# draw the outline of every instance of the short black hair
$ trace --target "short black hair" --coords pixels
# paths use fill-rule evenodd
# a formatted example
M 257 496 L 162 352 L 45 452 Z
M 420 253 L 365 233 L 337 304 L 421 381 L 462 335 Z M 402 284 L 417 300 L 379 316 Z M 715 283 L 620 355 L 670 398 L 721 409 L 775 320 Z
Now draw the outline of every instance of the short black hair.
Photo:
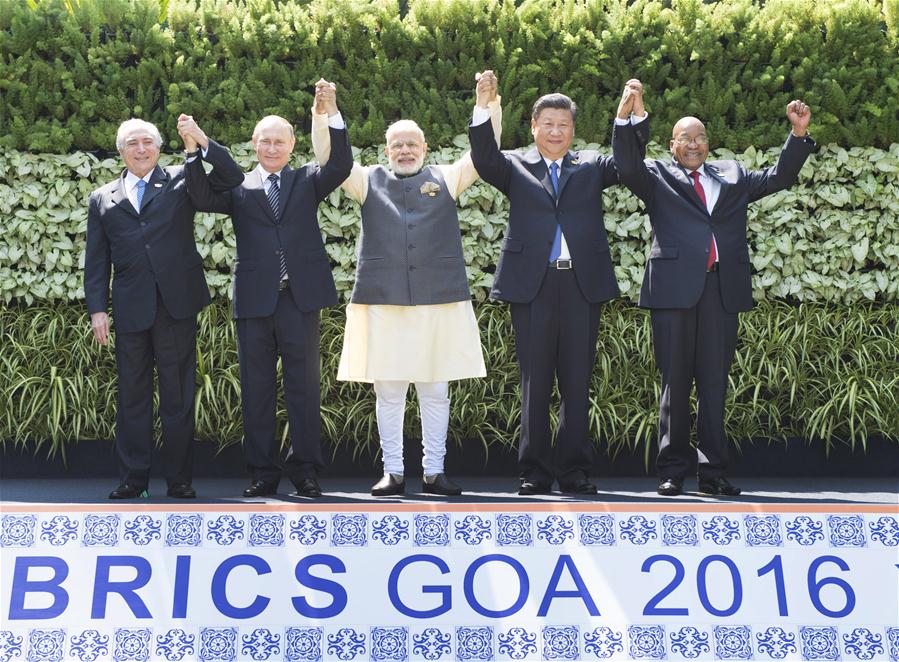
M 566 95 L 559 93 L 552 93 L 541 96 L 535 103 L 532 112 L 532 119 L 536 120 L 543 109 L 552 108 L 556 108 L 570 111 L 572 116 L 572 121 L 576 120 L 577 107 L 574 101 Z

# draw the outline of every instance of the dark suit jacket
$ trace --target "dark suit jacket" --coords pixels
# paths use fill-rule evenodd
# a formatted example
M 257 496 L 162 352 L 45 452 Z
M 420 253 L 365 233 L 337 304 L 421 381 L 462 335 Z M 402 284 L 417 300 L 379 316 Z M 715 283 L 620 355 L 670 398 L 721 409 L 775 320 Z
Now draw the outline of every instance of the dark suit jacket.
M 793 185 L 802 166 L 816 144 L 810 137 L 797 138 L 789 135 L 776 165 L 761 171 L 749 171 L 734 160 L 705 161 L 706 172 L 720 183 L 720 194 L 710 216 L 682 167 L 673 161 L 643 160 L 635 132 L 631 126 L 616 126 L 613 135 L 613 153 L 621 181 L 645 203 L 653 230 L 652 245 L 640 295 L 640 306 L 648 308 L 691 308 L 698 302 L 705 285 L 707 256 L 713 230 L 718 251 L 720 291 L 724 309 L 732 313 L 752 309 L 751 265 L 746 234 L 747 204 Z
M 573 262 L 576 279 L 582 294 L 591 304 L 606 301 L 619 295 L 603 221 L 602 190 L 620 183 L 612 158 L 593 151 L 569 152 L 564 158 L 559 183 L 559 195 L 557 204 L 546 163 L 535 148 L 525 153 L 499 151 L 489 121 L 470 128 L 471 154 L 476 169 L 483 179 L 507 195 L 510 201 L 509 219 L 490 297 L 513 303 L 528 303 L 536 296 L 546 271 L 557 224 L 561 225 Z M 649 133 L 642 139 L 645 145 Z
M 84 276 L 85 297 L 89 314 L 108 311 L 110 274 L 112 270 L 112 309 L 117 330 L 124 332 L 142 331 L 151 327 L 156 315 L 156 288 L 173 318 L 184 319 L 198 313 L 210 300 L 201 257 L 196 249 L 193 220 L 196 209 L 188 196 L 185 181 L 185 171 L 195 164 L 184 166 L 156 167 L 144 194 L 141 212 L 137 212 L 128 199 L 125 184 L 126 171 L 117 179 L 94 191 L 89 200 Z M 223 162 L 210 177 L 210 185 L 220 190 L 238 185 L 243 176 L 236 164 Z M 210 150 L 228 153 L 220 146 L 210 143 Z M 201 160 L 195 159 L 196 167 L 202 168 Z
M 258 173 L 247 173 L 242 184 L 226 193 L 215 193 L 201 170 L 187 172 L 188 192 L 198 208 L 231 215 L 237 242 L 237 258 L 234 268 L 233 314 L 235 318 L 267 317 L 274 313 L 278 299 L 279 265 L 278 250 L 283 247 L 294 302 L 301 311 L 308 312 L 336 304 L 338 300 L 329 260 L 322 240 L 317 217 L 317 205 L 348 177 L 352 167 L 352 154 L 346 130 L 330 129 L 331 155 L 324 168 L 313 162 L 295 170 L 286 166 L 281 173 L 279 203 L 280 218 L 275 218 Z M 205 158 L 217 169 L 226 161 L 234 162 L 226 152 L 209 150 Z

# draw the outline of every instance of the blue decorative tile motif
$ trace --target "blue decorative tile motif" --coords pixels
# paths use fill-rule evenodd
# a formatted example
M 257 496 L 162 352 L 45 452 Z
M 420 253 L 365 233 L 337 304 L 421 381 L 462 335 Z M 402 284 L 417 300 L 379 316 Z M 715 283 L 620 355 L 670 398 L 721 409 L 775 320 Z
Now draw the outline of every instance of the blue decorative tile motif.
M 252 632 L 241 637 L 241 650 L 242 656 L 249 656 L 248 659 L 260 661 L 272 659 L 273 656 L 280 656 L 280 643 L 281 635 L 273 632 L 266 628 L 256 628 Z
M 863 518 L 858 515 L 828 515 L 827 520 L 830 536 L 829 535 L 830 544 L 835 547 L 864 547 L 866 544 Z
M 746 532 L 746 541 L 749 546 L 783 546 L 783 541 L 780 530 L 780 515 L 768 514 L 770 515 L 748 515 L 744 516 L 744 524 Z
M 409 540 L 410 537 L 409 530 L 410 523 L 396 515 L 387 515 L 372 521 L 372 532 L 371 537 L 373 541 L 377 541 L 389 546 L 395 545 L 404 540 Z
M 314 545 L 319 541 L 326 539 L 327 535 L 327 521 L 314 515 L 306 514 L 293 521 L 289 525 L 290 532 L 288 537 L 293 540 L 297 540 L 301 545 L 308 546 Z
M 368 514 L 334 514 L 332 517 L 332 527 L 331 544 L 334 546 L 365 546 L 367 542 L 367 534 Z
M 493 628 L 488 626 L 481 627 L 456 627 L 456 660 L 494 660 Z
M 709 637 L 708 633 L 701 631 L 697 628 L 692 626 L 684 626 L 675 631 L 669 632 L 670 644 L 670 650 L 674 653 L 678 653 L 684 657 L 690 659 L 694 659 L 700 656 L 703 652 L 710 652 Z
M 434 627 L 430 627 L 423 630 L 420 634 L 416 634 L 412 636 L 413 646 L 413 656 L 419 656 L 426 660 L 438 660 L 445 655 L 449 656 L 452 652 L 451 645 L 452 635 L 448 632 L 444 632 Z
M 351 660 L 360 655 L 364 655 L 366 651 L 366 640 L 365 633 L 358 632 L 351 628 L 341 628 L 337 633 L 327 636 L 328 645 L 327 650 L 328 655 L 333 655 L 340 660 Z
M 200 644 L 199 659 L 203 662 L 233 662 L 237 656 L 237 639 L 238 631 L 236 627 L 222 628 L 205 627 L 200 629 Z
M 181 513 L 183 514 L 168 514 L 167 519 L 165 543 L 166 546 L 200 546 L 202 540 L 203 520 L 203 514 Z
M 77 657 L 80 662 L 93 662 L 101 656 L 105 656 L 109 654 L 109 650 L 108 646 L 109 640 L 109 635 L 101 635 L 99 631 L 93 629 L 83 630 L 80 634 L 70 636 L 70 656 Z
M 9 662 L 11 659 L 20 657 L 22 653 L 23 636 L 17 636 L 11 631 L 4 630 L 0 632 L 0 662 Z
M 78 535 L 79 521 L 64 515 L 58 515 L 53 517 L 48 521 L 42 523 L 40 538 L 48 542 L 54 546 L 62 546 L 69 542 L 77 539 Z
M 634 659 L 648 659 L 661 660 L 666 659 L 667 655 L 665 643 L 665 633 L 664 626 L 654 625 L 629 625 L 628 629 L 629 647 L 629 656 Z
M 163 656 L 168 662 L 175 662 L 192 659 L 195 653 L 195 646 L 196 636 L 193 634 L 187 634 L 183 629 L 175 628 L 167 631 L 166 633 L 156 636 L 156 656 Z
M 584 632 L 584 652 L 592 654 L 600 659 L 606 659 L 610 658 L 617 652 L 623 651 L 623 633 L 611 629 L 605 626 L 595 628 L 592 632 Z
M 881 659 L 884 653 L 883 636 L 873 632 L 867 628 L 859 627 L 853 629 L 851 633 L 843 635 L 843 649 L 845 654 L 853 656 L 859 660 L 870 660 Z
M 887 629 L 887 636 L 889 644 L 890 658 L 891 662 L 899 662 L 899 627 Z
M 250 516 L 249 525 L 249 536 L 248 543 L 251 546 L 262 547 L 279 547 L 284 545 L 284 531 L 285 517 L 281 514 L 261 514 L 255 513 Z
M 883 516 L 874 521 L 869 524 L 870 532 L 870 538 L 872 541 L 879 542 L 885 546 L 899 546 L 899 523 L 896 518 Z
M 290 662 L 319 662 L 322 658 L 322 628 L 300 628 L 292 627 L 285 630 L 285 661 Z
M 454 525 L 454 538 L 463 542 L 468 545 L 477 545 L 488 539 L 492 539 L 491 525 L 489 520 L 478 515 L 470 514 L 464 517 L 461 521 L 456 521 Z
M 29 647 L 27 657 L 27 662 L 62 662 L 64 655 L 65 633 L 63 629 L 37 629 L 29 631 Z
M 579 660 L 579 628 L 575 626 L 545 626 L 542 631 L 543 637 L 543 659 L 548 660 Z
M 785 522 L 786 534 L 786 538 L 796 542 L 804 546 L 809 546 L 820 540 L 824 540 L 823 523 L 806 515 L 802 515 Z
M 543 540 L 552 545 L 560 545 L 569 540 L 574 540 L 574 521 L 560 515 L 552 514 L 542 519 L 538 519 L 536 523 L 537 535 L 537 540 Z
M 149 515 L 142 514 L 125 521 L 124 528 L 123 539 L 131 542 L 137 545 L 143 546 L 148 544 L 154 540 L 161 540 L 162 519 L 156 519 Z
M 115 628 L 114 635 L 115 643 L 113 657 L 116 662 L 146 662 L 150 657 L 150 648 L 151 632 L 149 628 Z
M 578 521 L 580 536 L 579 541 L 581 545 L 602 545 L 609 546 L 616 544 L 615 531 L 615 521 L 613 516 L 608 514 L 578 514 Z
M 756 634 L 758 652 L 763 653 L 774 659 L 785 659 L 789 654 L 797 652 L 796 637 L 794 633 L 787 632 L 781 627 L 773 626 L 768 628 L 764 631 Z
M 414 517 L 414 545 L 419 546 L 445 546 L 449 545 L 449 514 L 444 513 L 435 515 L 416 514 Z
M 525 546 L 529 546 L 533 545 L 532 529 L 532 516 L 529 514 L 496 514 L 496 543 L 501 546 L 508 546 L 512 545 Z
M 11 515 L 3 515 L 0 521 L 0 547 L 29 547 L 34 545 L 35 541 L 34 534 L 37 518 L 33 515 L 25 515 L 21 516 Z
M 835 627 L 826 626 L 820 627 L 805 626 L 800 628 L 801 650 L 804 659 L 818 661 L 836 661 L 840 659 L 840 654 L 837 641 L 837 631 Z
M 644 545 L 650 541 L 658 539 L 657 528 L 657 523 L 643 515 L 631 515 L 626 520 L 619 523 L 619 533 L 621 539 L 636 545 Z
M 528 655 L 537 653 L 537 632 L 528 632 L 525 628 L 519 627 L 513 627 L 507 633 L 498 633 L 498 653 L 501 655 L 506 655 L 514 660 L 521 660 L 526 659 Z
M 695 546 L 699 544 L 697 532 L 697 519 L 695 515 L 661 515 L 662 535 L 662 544 L 669 546 Z
M 752 659 L 751 628 L 745 625 L 736 625 L 732 626 L 714 626 L 715 644 L 715 653 L 717 658 L 731 660 L 747 660 Z
M 402 662 L 408 659 L 408 627 L 375 627 L 370 630 L 371 642 L 371 660 L 379 662 L 385 661 L 394 662 Z
M 702 523 L 703 534 L 702 535 L 703 539 L 708 540 L 719 546 L 728 545 L 741 538 L 740 528 L 738 520 L 730 518 L 724 515 L 715 515 L 708 520 Z
M 221 546 L 225 546 L 230 545 L 239 540 L 244 540 L 245 536 L 244 530 L 245 522 L 241 519 L 229 514 L 224 514 L 212 519 L 207 522 L 207 528 L 206 539 L 211 540 Z
M 84 524 L 82 544 L 85 546 L 116 546 L 118 543 L 118 531 L 121 518 L 118 514 L 103 515 L 87 514 L 84 519 Z

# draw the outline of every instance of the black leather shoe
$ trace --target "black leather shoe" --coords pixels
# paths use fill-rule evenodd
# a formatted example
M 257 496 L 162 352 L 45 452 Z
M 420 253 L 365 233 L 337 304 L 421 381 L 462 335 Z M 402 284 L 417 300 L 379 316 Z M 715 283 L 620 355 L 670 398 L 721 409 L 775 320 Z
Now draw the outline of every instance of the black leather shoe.
M 109 494 L 107 498 L 116 500 L 123 499 L 132 499 L 141 497 L 146 498 L 150 496 L 145 487 L 141 487 L 126 483 L 122 483 Z
M 699 479 L 698 488 L 700 493 L 711 495 L 730 496 L 737 496 L 741 494 L 741 489 L 733 485 L 725 477 L 716 477 L 712 478 L 703 478 Z
M 458 496 L 462 494 L 461 488 L 447 477 L 443 472 L 435 475 L 433 482 L 429 482 L 424 478 L 422 482 L 422 490 L 424 493 L 445 496 Z
M 254 480 L 243 492 L 243 497 L 249 498 L 275 495 L 277 492 L 277 484 L 261 480 Z
M 551 494 L 551 485 L 535 481 L 525 480 L 521 482 L 518 494 L 523 496 L 530 495 L 542 495 Z
M 386 496 L 401 495 L 405 493 L 405 484 L 404 477 L 396 474 L 386 473 L 376 484 L 371 487 L 371 496 Z
M 192 499 L 196 498 L 196 492 L 189 483 L 176 483 L 169 486 L 167 490 L 167 497 L 185 499 Z
M 597 486 L 585 478 L 580 478 L 569 482 L 560 483 L 560 492 L 569 494 L 592 495 L 597 494 Z
M 318 482 L 314 477 L 300 479 L 295 485 L 297 491 L 291 495 L 296 496 L 312 498 L 318 498 L 322 496 L 322 492 Z
M 683 482 L 681 479 L 671 478 L 663 478 L 660 482 L 656 492 L 660 495 L 667 496 L 676 496 L 682 494 Z

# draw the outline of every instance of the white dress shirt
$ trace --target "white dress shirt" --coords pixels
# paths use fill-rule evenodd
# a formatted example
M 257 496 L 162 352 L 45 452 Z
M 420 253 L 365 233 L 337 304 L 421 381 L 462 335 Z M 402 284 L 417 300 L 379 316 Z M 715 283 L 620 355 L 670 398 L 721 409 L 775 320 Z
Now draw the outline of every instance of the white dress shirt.
M 146 197 L 146 190 L 150 185 L 149 183 L 153 173 L 153 170 L 152 170 L 142 178 L 140 178 L 128 171 L 125 177 L 126 194 L 134 209 L 140 212 L 140 208 L 138 207 L 137 192 L 137 183 L 142 180 L 146 182 L 146 187 L 144 193 Z

